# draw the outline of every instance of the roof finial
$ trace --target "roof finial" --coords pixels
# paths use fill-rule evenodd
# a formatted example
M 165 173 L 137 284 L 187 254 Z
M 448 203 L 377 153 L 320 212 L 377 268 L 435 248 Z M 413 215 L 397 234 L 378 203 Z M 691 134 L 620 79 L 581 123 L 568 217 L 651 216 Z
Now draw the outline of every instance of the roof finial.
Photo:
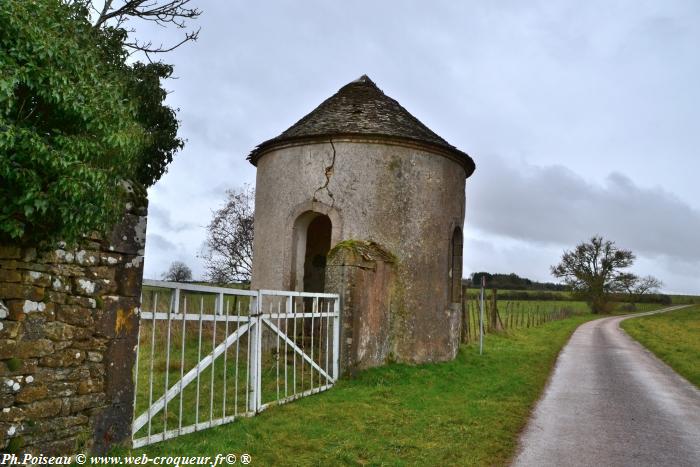
M 364 74 L 357 79 L 352 82 L 354 83 L 366 83 L 370 82 L 371 84 L 372 80 L 365 74 Z

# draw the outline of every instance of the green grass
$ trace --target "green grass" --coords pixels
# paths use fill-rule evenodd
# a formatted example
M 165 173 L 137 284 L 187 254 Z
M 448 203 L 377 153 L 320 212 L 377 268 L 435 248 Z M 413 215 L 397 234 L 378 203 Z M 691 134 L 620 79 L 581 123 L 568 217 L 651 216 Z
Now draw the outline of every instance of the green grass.
M 250 453 L 256 465 L 332 465 L 339 464 L 402 465 L 406 464 L 505 465 L 514 453 L 518 435 L 543 388 L 559 351 L 575 328 L 595 316 L 587 314 L 544 324 L 538 327 L 485 337 L 485 355 L 479 357 L 477 345 L 463 346 L 456 360 L 440 364 L 413 366 L 396 364 L 363 372 L 354 379 L 343 379 L 332 390 L 282 406 L 274 407 L 251 419 L 241 419 L 227 425 L 135 450 L 134 453 L 146 452 L 150 455 L 214 455 L 218 453 Z
M 700 387 L 700 306 L 696 305 L 691 307 L 665 313 L 626 320 L 621 323 L 621 327 L 631 336 L 650 350 L 662 360 L 695 385 Z
M 671 295 L 672 304 L 696 304 L 700 303 L 700 296 L 694 295 Z

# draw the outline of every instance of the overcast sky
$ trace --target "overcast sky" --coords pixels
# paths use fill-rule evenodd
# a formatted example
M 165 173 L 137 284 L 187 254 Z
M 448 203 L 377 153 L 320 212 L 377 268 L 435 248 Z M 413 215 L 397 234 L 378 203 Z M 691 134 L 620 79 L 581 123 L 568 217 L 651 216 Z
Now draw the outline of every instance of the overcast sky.
M 167 81 L 170 105 L 180 108 L 181 134 L 188 142 L 167 173 L 149 192 L 150 200 L 145 277 L 157 278 L 174 259 L 187 262 L 199 278 L 204 270 L 198 255 L 212 211 L 222 204 L 226 189 L 255 183 L 255 168 L 244 159 L 255 145 L 282 132 L 348 82 L 364 74 L 434 131 L 472 156 L 478 169 L 467 182 L 464 271 L 513 272 L 536 280 L 551 281 L 549 266 L 556 263 L 564 250 L 598 233 L 639 255 L 633 272 L 660 277 L 667 292 L 700 293 L 700 190 L 697 179 L 700 172 L 700 1 L 604 1 L 381 2 L 299 1 L 261 2 L 198 2 L 204 12 L 196 24 L 201 30 L 199 42 L 181 47 L 163 58 L 175 66 L 177 79 Z M 177 39 L 177 31 L 140 27 L 138 35 L 167 42 Z

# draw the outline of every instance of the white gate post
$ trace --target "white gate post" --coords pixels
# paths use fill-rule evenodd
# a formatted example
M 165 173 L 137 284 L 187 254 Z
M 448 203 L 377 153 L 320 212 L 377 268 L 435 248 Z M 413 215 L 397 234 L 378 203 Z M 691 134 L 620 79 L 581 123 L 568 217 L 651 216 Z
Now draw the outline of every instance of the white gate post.
M 339 374 L 339 363 L 340 357 L 339 353 L 340 347 L 340 295 L 335 300 L 334 307 L 333 330 L 333 375 L 334 383 L 338 380 Z
M 257 412 L 261 402 L 261 356 L 262 350 L 261 345 L 262 329 L 262 321 L 260 317 L 262 304 L 262 296 L 259 290 L 253 299 L 253 303 L 251 307 L 249 335 L 250 343 L 250 353 L 248 357 L 248 366 L 250 374 L 249 401 L 249 411 L 253 413 Z

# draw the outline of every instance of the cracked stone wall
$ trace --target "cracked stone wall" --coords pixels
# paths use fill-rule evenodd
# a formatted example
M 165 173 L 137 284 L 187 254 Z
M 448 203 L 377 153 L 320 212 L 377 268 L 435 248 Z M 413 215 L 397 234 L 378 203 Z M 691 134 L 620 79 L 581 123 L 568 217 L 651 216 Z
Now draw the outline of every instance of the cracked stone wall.
M 398 361 L 418 363 L 453 359 L 459 349 L 459 308 L 450 305 L 450 245 L 454 228 L 463 226 L 465 210 L 465 170 L 458 160 L 420 144 L 401 144 L 377 138 L 348 136 L 314 140 L 306 143 L 279 147 L 263 155 L 257 163 L 255 235 L 252 288 L 300 290 L 297 240 L 305 236 L 295 230 L 295 221 L 310 211 L 328 215 L 332 222 L 331 247 L 344 240 L 369 240 L 383 246 L 397 258 L 391 307 L 389 357 Z M 387 327 L 381 326 L 376 332 L 385 333 Z
M 0 244 L 0 451 L 51 455 L 81 452 L 103 452 L 111 445 L 129 439 L 133 402 L 132 368 L 138 329 L 138 310 L 143 270 L 146 218 L 145 202 L 127 204 L 127 215 L 108 236 L 93 235 L 84 238 L 77 247 L 69 249 L 63 243 L 48 251 Z

